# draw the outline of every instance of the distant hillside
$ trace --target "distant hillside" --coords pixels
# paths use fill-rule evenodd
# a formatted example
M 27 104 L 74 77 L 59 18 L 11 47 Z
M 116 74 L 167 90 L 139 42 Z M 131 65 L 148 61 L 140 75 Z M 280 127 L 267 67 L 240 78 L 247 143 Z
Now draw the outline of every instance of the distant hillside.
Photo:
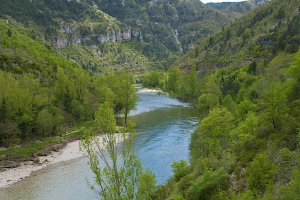
M 120 22 L 114 18 L 101 11 L 89 1 L 51 1 L 53 0 L 32 1 L 24 0 L 10 1 L 0 0 L 1 5 L 0 12 L 1 18 L 10 20 L 12 18 L 25 25 L 28 29 L 28 33 L 34 38 L 45 40 L 52 46 L 60 50 L 68 59 L 73 60 L 84 67 L 92 71 L 104 71 L 107 69 L 118 69 L 126 67 L 130 70 L 139 72 L 145 70 L 150 67 L 150 61 L 143 55 L 127 45 L 121 45 L 116 42 L 135 41 L 141 41 L 141 35 L 140 31 Z M 113 51 L 108 43 L 115 43 Z M 123 66 L 125 62 L 127 66 Z
M 185 51 L 193 47 L 196 43 L 232 21 L 232 19 L 227 15 L 211 8 L 207 6 L 198 0 L 191 0 L 187 1 L 179 0 L 173 1 L 169 0 L 149 1 L 125 0 L 127 1 L 117 0 L 112 1 L 108 0 L 100 0 L 95 1 L 103 11 L 123 22 L 133 27 L 139 28 L 143 34 L 143 40 L 147 43 L 152 43 L 157 41 L 157 45 L 162 45 L 173 52 Z
M 262 5 L 272 0 L 248 0 L 251 2 L 257 5 Z
M 248 13 L 233 24 L 223 29 L 223 31 L 212 36 L 205 41 L 198 45 L 196 49 L 191 51 L 179 60 L 175 65 L 178 66 L 189 66 L 196 64 L 200 70 L 205 71 L 211 69 L 219 68 L 229 66 L 241 66 L 250 63 L 254 61 L 259 62 L 269 61 L 279 52 L 284 51 L 292 53 L 297 51 L 300 43 L 300 4 L 298 0 L 288 0 L 284 1 L 274 0 L 272 2 L 262 5 L 252 12 Z
M 151 67 L 158 68 L 164 68 L 171 64 L 177 56 L 195 47 L 197 43 L 232 22 L 237 14 L 228 14 L 209 7 L 197 0 L 191 0 L 187 1 L 179 0 L 174 1 L 166 0 L 156 1 L 116 0 L 112 1 L 104 0 L 83 0 L 79 1 L 73 0 L 11 0 L 13 1 L 0 0 L 1 5 L 0 12 L 1 18 L 6 19 L 12 18 L 25 25 L 29 30 L 29 34 L 34 38 L 39 38 L 45 40 L 52 46 L 58 49 L 67 57 L 75 61 L 86 68 L 93 71 L 104 71 L 108 69 L 121 69 L 126 68 L 140 73 Z
M 248 1 L 244 1 L 242 2 L 231 2 L 213 3 L 209 3 L 205 4 L 213 8 L 221 11 L 225 13 L 231 14 L 233 17 L 237 17 L 254 9 L 255 7 L 256 6 Z

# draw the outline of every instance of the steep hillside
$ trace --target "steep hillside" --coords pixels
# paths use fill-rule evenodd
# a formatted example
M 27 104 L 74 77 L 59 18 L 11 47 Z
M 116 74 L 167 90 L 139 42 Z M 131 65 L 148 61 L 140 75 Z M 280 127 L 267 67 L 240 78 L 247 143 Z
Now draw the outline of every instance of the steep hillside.
M 13 144 L 19 144 L 32 140 L 60 134 L 68 127 L 78 123 L 93 119 L 94 113 L 100 102 L 109 101 L 117 113 L 123 109 L 118 92 L 124 84 L 124 81 L 133 79 L 128 79 L 127 74 L 123 74 L 104 76 L 89 72 L 76 63 L 67 59 L 59 52 L 49 46 L 42 41 L 34 40 L 26 34 L 28 30 L 17 23 L 12 21 L 9 23 L 0 19 L 0 146 L 9 146 Z
M 138 71 L 147 69 L 150 65 L 148 59 L 143 54 L 128 46 L 122 45 L 123 51 L 120 50 L 119 44 L 115 45 L 114 51 L 108 51 L 104 44 L 107 43 L 114 43 L 126 41 L 141 41 L 141 34 L 140 30 L 131 27 L 117 20 L 101 11 L 90 1 L 54 1 L 50 0 L 36 1 L 21 0 L 15 1 L 1 1 L 1 7 L 0 9 L 1 17 L 5 19 L 10 19 L 10 17 L 26 25 L 28 32 L 33 38 L 37 38 L 45 40 L 52 46 L 60 50 L 68 58 L 75 61 L 84 67 L 94 71 L 104 71 L 112 68 L 117 69 L 124 68 L 118 64 L 121 62 L 127 62 L 130 70 Z M 125 59 L 120 61 L 120 58 L 115 56 L 115 52 L 120 52 L 120 56 Z M 140 64 L 136 69 L 136 63 Z M 122 52 L 127 52 L 123 56 Z
M 213 3 L 209 3 L 205 4 L 213 8 L 221 11 L 225 13 L 231 14 L 232 17 L 238 17 L 245 13 L 246 13 L 252 10 L 256 7 L 255 4 L 251 3 L 248 1 L 243 1 L 241 2 L 231 2 Z
M 90 70 L 97 71 L 105 71 L 109 69 L 119 69 L 125 67 L 119 63 L 127 63 L 127 69 L 135 71 L 139 73 L 151 67 L 158 68 L 164 68 L 170 65 L 178 55 L 190 49 L 194 48 L 197 43 L 215 32 L 231 22 L 238 14 L 234 13 L 226 14 L 205 5 L 197 0 L 193 0 L 185 1 L 181 0 L 171 1 L 167 0 L 157 1 L 144 1 L 128 0 L 124 1 L 90 0 L 61 0 L 57 1 L 51 0 L 16 0 L 10 1 L 0 0 L 1 5 L 0 14 L 3 19 L 10 19 L 10 17 L 26 25 L 30 34 L 34 38 L 44 39 L 52 46 L 61 50 L 64 55 Z M 121 55 L 116 56 L 116 52 Z
M 146 1 L 128 0 L 124 1 L 120 0 L 111 1 L 107 0 L 97 0 L 95 1 L 103 11 L 123 22 L 133 27 L 139 28 L 142 32 L 143 36 L 143 40 L 147 43 L 153 43 L 153 41 L 157 41 L 162 45 L 173 52 L 187 51 L 188 49 L 193 48 L 196 43 L 232 21 L 230 17 L 205 5 L 201 2 L 197 0 L 192 0 L 186 1 L 180 0 L 172 1 L 168 0 L 154 1 Z
M 192 135 L 190 147 L 191 153 L 190 166 L 184 161 L 175 162 L 172 166 L 174 174 L 173 178 L 159 190 L 159 199 L 179 199 L 194 200 L 198 199 L 213 200 L 231 199 L 236 200 L 252 199 L 263 200 L 292 200 L 299 199 L 300 173 L 300 85 L 300 51 L 294 54 L 280 53 L 269 62 L 247 65 L 240 67 L 223 68 L 197 78 L 197 72 L 193 70 L 187 73 L 182 73 L 177 67 L 169 70 L 167 77 L 166 88 L 170 93 L 184 99 L 194 101 L 202 118 L 197 129 Z
M 187 66 L 196 64 L 200 70 L 206 70 L 230 66 L 241 66 L 248 63 L 265 61 L 266 62 L 270 60 L 279 52 L 284 51 L 292 53 L 297 51 L 300 43 L 300 13 L 299 15 L 300 4 L 298 0 L 288 0 L 286 1 L 274 0 L 259 7 L 255 10 L 244 16 L 231 25 L 227 27 L 222 31 L 212 36 L 205 41 L 198 45 L 196 49 L 190 52 L 184 57 L 179 60 L 175 65 L 180 66 Z
M 193 133 L 190 146 L 191 154 L 190 165 L 184 161 L 179 161 L 172 164 L 174 175 L 167 184 L 161 187 L 158 193 L 159 199 L 179 199 L 194 200 L 198 199 L 215 200 L 231 199 L 236 200 L 283 200 L 290 200 L 299 199 L 300 173 L 300 72 L 299 14 L 300 0 L 273 0 L 254 11 L 223 31 L 213 36 L 191 53 L 181 61 L 185 70 L 175 67 L 169 69 L 168 73 L 163 75 L 148 74 L 145 80 L 151 83 L 151 76 L 158 77 L 158 84 L 165 88 L 170 94 L 184 100 L 192 102 L 196 105 L 201 119 L 197 130 Z M 209 73 L 200 73 L 209 69 Z

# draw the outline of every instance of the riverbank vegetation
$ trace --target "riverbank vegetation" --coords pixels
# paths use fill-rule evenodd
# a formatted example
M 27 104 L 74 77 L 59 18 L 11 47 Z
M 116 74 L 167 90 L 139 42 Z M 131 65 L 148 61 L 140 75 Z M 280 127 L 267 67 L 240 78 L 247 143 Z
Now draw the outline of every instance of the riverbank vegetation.
M 166 75 L 156 75 L 160 77 L 168 77 L 164 80 L 159 80 L 166 83 L 164 89 L 178 98 L 192 102 L 196 105 L 201 117 L 201 122 L 198 128 L 192 136 L 191 143 L 191 166 L 181 163 L 173 164 L 175 176 L 161 189 L 163 199 L 170 195 L 174 199 L 292 199 L 299 197 L 299 180 L 300 156 L 299 152 L 300 142 L 299 122 L 300 98 L 299 90 L 300 80 L 300 51 L 294 54 L 280 53 L 268 63 L 252 63 L 243 67 L 220 69 L 200 77 L 193 68 L 187 72 L 183 73 L 177 68 L 170 69 Z
M 134 130 L 132 126 L 127 126 L 126 133 L 122 133 L 121 137 L 122 137 L 123 144 L 119 146 L 116 141 L 116 121 L 114 112 L 110 103 L 106 102 L 100 105 L 95 115 L 95 119 L 93 124 L 93 128 L 86 131 L 84 139 L 81 142 L 81 146 L 84 151 L 87 154 L 90 168 L 94 175 L 95 183 L 90 186 L 98 194 L 100 199 L 109 200 L 125 200 L 129 199 L 148 200 L 152 200 L 156 189 L 156 182 L 154 174 L 150 171 L 144 171 L 141 162 L 137 157 L 132 148 L 132 138 L 134 135 Z M 103 138 L 101 142 L 96 135 L 103 134 Z M 123 152 L 119 155 L 119 151 Z
M 41 148 L 56 141 L 60 141 L 64 138 L 69 139 L 69 135 L 62 137 L 72 127 L 79 123 L 89 121 L 94 119 L 94 113 L 100 103 L 110 102 L 113 108 L 116 113 L 122 113 L 126 116 L 130 109 L 135 105 L 136 95 L 132 84 L 134 81 L 132 74 L 125 72 L 115 72 L 105 75 L 91 73 L 81 68 L 75 63 L 68 60 L 44 44 L 29 37 L 22 30 L 0 20 L 1 32 L 1 38 L 0 46 L 1 52 L 0 61 L 1 62 L 0 77 L 0 146 L 10 147 L 15 150 L 1 151 L 1 155 L 7 155 L 14 151 L 12 155 L 17 156 L 18 148 L 12 148 L 16 145 L 26 146 L 30 145 L 24 148 L 34 149 L 36 148 L 28 148 L 32 145 Z M 42 141 L 38 145 L 33 142 L 36 140 Z M 48 141 L 48 137 L 55 138 Z

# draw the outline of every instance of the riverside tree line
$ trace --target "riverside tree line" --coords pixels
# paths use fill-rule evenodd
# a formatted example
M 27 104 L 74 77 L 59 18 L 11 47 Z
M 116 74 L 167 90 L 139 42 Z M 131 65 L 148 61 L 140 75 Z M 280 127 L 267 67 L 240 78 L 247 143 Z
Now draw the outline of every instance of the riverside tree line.
M 294 54 L 280 53 L 268 63 L 253 63 L 237 68 L 219 69 L 205 74 L 197 72 L 195 65 L 185 72 L 178 68 L 171 68 L 165 73 L 155 71 L 145 74 L 143 80 L 146 86 L 162 88 L 174 96 L 183 100 L 192 102 L 197 108 L 201 117 L 198 129 L 193 133 L 190 146 L 191 150 L 191 166 L 182 161 L 173 164 L 175 175 L 166 185 L 161 187 L 159 191 L 161 198 L 184 199 L 283 199 L 291 200 L 299 198 L 300 184 L 300 156 L 299 152 L 300 144 L 300 117 L 299 113 L 300 107 L 300 51 Z
M 68 68 L 54 68 L 50 75 L 51 78 L 47 80 L 41 80 L 29 74 L 25 74 L 19 75 L 0 70 L 0 97 L 1 101 L 0 112 L 0 145 L 8 146 L 14 144 L 18 144 L 27 140 L 36 139 L 59 134 L 64 130 L 63 127 L 74 125 L 76 123 L 94 119 L 94 113 L 101 102 L 109 102 L 116 113 L 122 113 L 126 116 L 129 111 L 134 105 L 136 98 L 134 89 L 131 85 L 133 82 L 133 76 L 124 72 L 105 75 L 92 75 L 84 70 L 77 68 L 72 69 Z

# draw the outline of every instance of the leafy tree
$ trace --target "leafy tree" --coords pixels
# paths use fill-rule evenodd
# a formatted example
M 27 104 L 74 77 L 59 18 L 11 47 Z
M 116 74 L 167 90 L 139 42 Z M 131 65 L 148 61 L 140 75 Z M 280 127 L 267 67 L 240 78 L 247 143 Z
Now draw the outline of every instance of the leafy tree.
M 117 137 L 118 137 L 125 141 L 125 133 L 121 137 L 114 134 L 116 127 L 116 123 L 113 110 L 107 101 L 106 103 L 100 104 L 99 108 L 96 114 L 94 123 L 96 132 L 87 131 L 84 139 L 81 144 L 82 148 L 88 154 L 90 168 L 95 176 L 95 182 L 98 186 L 92 186 L 92 189 L 97 191 L 101 199 L 115 200 L 140 199 L 150 200 L 154 194 L 155 190 L 155 177 L 150 171 L 143 171 L 141 164 L 136 155 L 132 153 L 130 138 L 128 144 L 124 144 L 121 151 L 122 153 L 121 157 L 118 153 Z M 102 139 L 98 138 L 96 133 L 102 133 Z
M 147 72 L 143 77 L 142 82 L 144 86 L 149 87 L 159 87 L 160 85 L 161 77 L 161 73 L 160 73 L 157 71 L 149 71 L 151 72 Z
M 180 160 L 182 161 L 177 161 L 173 162 L 171 166 L 172 166 L 175 179 L 178 181 L 179 180 L 186 175 L 189 171 L 189 166 L 188 166 L 186 161 L 184 160 Z
M 104 102 L 106 103 L 101 104 L 95 114 L 95 116 L 94 125 L 98 133 L 105 134 L 105 133 L 109 133 L 113 134 L 116 130 L 116 120 L 114 116 L 114 112 L 111 108 L 110 104 L 108 102 Z
M 245 144 L 246 142 L 250 142 L 257 136 L 258 132 L 258 123 L 259 121 L 257 116 L 252 112 L 248 113 L 245 120 L 241 122 L 240 123 L 237 128 L 234 129 L 234 134 L 238 137 L 238 141 L 242 144 Z
M 251 74 L 255 74 L 256 72 L 257 64 L 255 61 L 251 63 L 248 68 L 247 73 Z
M 0 145 L 11 146 L 13 144 L 14 144 L 18 143 L 20 139 L 19 138 L 20 130 L 18 128 L 17 124 L 13 122 L 7 122 L 3 123 L 4 122 L 0 123 Z
M 63 120 L 63 116 L 60 114 L 58 110 L 52 107 L 52 109 L 45 109 L 41 110 L 37 116 L 37 117 L 36 121 L 39 127 L 42 131 L 43 136 L 56 133 L 55 132 L 55 131 L 59 131 L 59 128 Z
M 219 105 L 219 102 L 216 96 L 210 93 L 204 93 L 198 98 L 198 102 L 197 107 L 200 113 L 204 114 L 208 114 L 209 109 L 210 110 L 217 105 Z
M 167 90 L 170 92 L 176 93 L 178 89 L 180 77 L 181 71 L 177 68 L 172 68 L 168 71 L 167 86 Z
M 283 193 L 283 198 L 287 200 L 294 200 L 299 198 L 300 194 L 300 171 L 298 170 L 294 170 L 293 172 L 292 179 L 290 185 L 284 188 Z
M 192 138 L 191 148 L 192 152 L 193 160 L 198 156 L 203 156 L 205 157 L 209 155 L 213 155 L 218 158 L 224 153 L 223 150 L 229 148 L 230 144 L 230 133 L 233 127 L 233 117 L 231 113 L 227 108 L 221 107 L 216 107 L 209 112 L 208 116 L 201 121 L 198 132 L 196 133 L 199 134 L 192 137 L 198 136 L 196 139 Z
M 247 180 L 249 184 L 249 188 L 259 194 L 263 194 L 266 189 L 274 183 L 274 179 L 275 171 L 274 167 L 266 156 L 265 154 L 259 154 L 254 160 L 251 164 L 251 165 L 248 171 Z
M 13 33 L 11 29 L 8 29 L 7 33 L 8 37 L 12 37 L 13 35 Z
M 133 85 L 134 81 L 132 75 L 125 72 L 123 72 L 118 74 L 119 84 L 118 82 L 118 87 L 116 91 L 117 101 L 120 106 L 121 107 L 124 114 L 124 122 L 126 128 L 128 124 L 128 115 L 130 110 L 135 107 L 136 102 L 137 100 L 137 96 Z
M 284 112 L 285 114 L 286 108 L 287 95 L 286 90 L 286 85 L 276 82 L 271 82 L 267 87 L 264 94 L 264 102 L 267 107 L 265 113 L 266 113 L 266 117 L 272 124 L 274 128 L 275 129 L 279 130 L 281 125 L 281 122 L 283 115 Z
M 196 200 L 201 199 L 206 200 L 211 198 L 214 194 L 220 190 L 225 189 L 229 187 L 229 175 L 222 169 L 221 169 L 217 171 L 207 171 L 195 181 L 194 181 L 190 184 L 192 184 L 188 190 L 187 197 L 188 200 Z

